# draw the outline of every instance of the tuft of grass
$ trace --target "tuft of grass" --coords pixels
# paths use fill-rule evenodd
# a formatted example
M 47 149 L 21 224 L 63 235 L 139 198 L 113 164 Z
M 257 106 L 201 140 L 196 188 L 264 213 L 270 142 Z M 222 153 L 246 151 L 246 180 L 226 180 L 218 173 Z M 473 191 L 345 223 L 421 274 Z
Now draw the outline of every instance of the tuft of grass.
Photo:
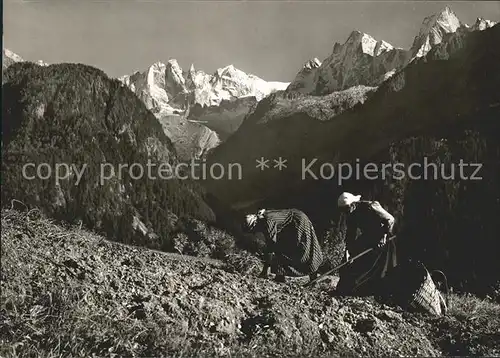
M 500 356 L 500 305 L 492 300 L 480 298 L 470 294 L 451 294 L 449 298 L 449 308 L 447 316 L 437 319 L 429 319 L 431 335 L 435 341 L 447 355 L 462 356 Z

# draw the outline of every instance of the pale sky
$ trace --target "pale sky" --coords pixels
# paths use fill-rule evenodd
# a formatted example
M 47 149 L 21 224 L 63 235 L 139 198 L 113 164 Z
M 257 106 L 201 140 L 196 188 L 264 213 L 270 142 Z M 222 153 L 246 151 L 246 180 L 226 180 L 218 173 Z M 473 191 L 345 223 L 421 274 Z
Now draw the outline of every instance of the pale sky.
M 473 24 L 478 16 L 500 22 L 500 2 L 386 1 L 287 1 L 283 0 L 265 1 L 159 1 L 109 0 L 105 1 L 77 0 L 42 0 L 36 1 L 4 0 L 4 46 L 27 60 L 42 60 L 49 63 L 76 62 L 95 66 L 115 77 L 143 70 L 156 61 L 166 62 L 171 58 L 176 58 L 183 69 L 188 69 L 191 63 L 208 73 L 230 64 L 248 73 L 252 73 L 269 81 L 291 81 L 307 60 L 318 57 L 321 61 L 329 55 L 335 42 L 344 43 L 351 30 L 359 30 L 398 47 L 409 48 L 424 18 L 449 5 L 463 23 Z

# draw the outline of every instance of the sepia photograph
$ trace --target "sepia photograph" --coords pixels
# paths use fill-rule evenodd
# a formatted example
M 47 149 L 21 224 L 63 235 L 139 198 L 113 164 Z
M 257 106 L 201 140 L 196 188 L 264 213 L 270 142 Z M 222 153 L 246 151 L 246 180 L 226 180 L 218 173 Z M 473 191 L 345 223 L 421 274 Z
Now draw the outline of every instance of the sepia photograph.
M 453 357 L 500 357 L 500 1 L 309 0 L 3 0 L 0 300 L 0 357 Z

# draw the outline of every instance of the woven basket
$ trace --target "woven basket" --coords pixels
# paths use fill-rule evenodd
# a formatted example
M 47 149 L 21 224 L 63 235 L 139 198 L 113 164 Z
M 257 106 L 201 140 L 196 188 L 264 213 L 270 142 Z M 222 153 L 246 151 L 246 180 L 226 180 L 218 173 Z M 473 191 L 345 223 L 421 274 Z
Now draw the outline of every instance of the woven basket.
M 423 279 L 417 291 L 412 294 L 409 304 L 409 306 L 415 309 L 419 310 L 423 310 L 429 313 L 440 316 L 441 315 L 446 314 L 447 307 L 445 301 L 442 296 L 440 292 L 436 286 L 428 270 L 424 266 L 425 272 Z

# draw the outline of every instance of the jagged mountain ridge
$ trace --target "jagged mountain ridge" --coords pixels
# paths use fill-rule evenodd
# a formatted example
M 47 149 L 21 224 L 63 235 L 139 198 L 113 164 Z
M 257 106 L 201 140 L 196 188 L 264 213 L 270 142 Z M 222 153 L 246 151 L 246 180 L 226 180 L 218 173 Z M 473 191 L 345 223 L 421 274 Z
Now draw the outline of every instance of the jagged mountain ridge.
M 344 44 L 335 43 L 332 54 L 319 65 L 307 70 L 307 76 L 304 76 L 304 71 L 310 66 L 308 62 L 291 83 L 287 90 L 300 92 L 315 95 L 322 95 L 345 89 L 356 85 L 377 86 L 398 71 L 413 61 L 423 57 L 434 47 L 450 38 L 449 34 L 455 34 L 460 37 L 471 31 L 480 31 L 494 26 L 496 22 L 479 17 L 474 25 L 470 26 L 461 22 L 453 11 L 447 6 L 440 12 L 427 17 L 423 21 L 421 27 L 411 46 L 408 50 L 397 48 L 382 40 L 377 40 L 367 34 L 356 30 L 352 32 Z
M 218 197 L 244 214 L 262 208 L 298 207 L 308 213 L 320 234 L 339 225 L 335 201 L 341 191 L 350 191 L 383 202 L 397 218 L 399 227 L 405 230 L 404 252 L 417 253 L 437 269 L 444 270 L 451 282 L 481 291 L 491 284 L 486 277 L 488 272 L 498 272 L 497 258 L 470 247 L 471 236 L 482 243 L 471 246 L 488 248 L 488 252 L 496 245 L 499 229 L 497 217 L 500 209 L 498 154 L 500 95 L 497 89 L 500 84 L 500 48 L 492 45 L 500 42 L 500 24 L 483 31 L 468 32 L 464 37 L 457 36 L 452 53 L 440 51 L 447 43 L 436 46 L 421 60 L 415 61 L 386 81 L 362 103 L 322 121 L 306 112 L 293 112 L 278 120 L 259 120 L 273 105 L 268 98 L 260 102 L 255 114 L 243 123 L 239 130 L 208 157 L 208 163 L 240 163 L 246 172 L 242 180 L 209 181 L 206 186 Z M 403 164 L 405 174 L 411 164 L 426 161 L 444 166 L 445 175 L 420 180 L 392 178 L 391 173 L 381 174 L 385 165 Z M 462 180 L 458 173 L 460 159 L 467 163 L 481 163 L 481 180 Z M 366 163 L 377 163 L 376 181 L 363 176 L 363 168 Z M 255 162 L 261 158 L 267 159 L 269 168 L 260 171 Z M 280 157 L 286 160 L 286 168 L 279 170 L 274 166 Z M 346 178 L 346 169 L 339 168 L 340 164 L 349 164 L 352 171 Z M 456 168 L 454 178 L 446 179 L 452 166 Z M 355 174 L 357 159 L 360 164 L 359 174 Z M 464 268 L 466 260 L 477 260 Z M 338 182 L 341 169 L 345 180 Z M 302 95 L 303 100 L 309 100 L 312 96 Z
M 173 140 L 181 159 L 188 160 L 193 157 L 198 158 L 203 156 L 218 145 L 238 128 L 247 112 L 260 100 L 274 91 L 285 89 L 289 83 L 275 82 L 268 82 L 252 74 L 248 74 L 230 65 L 217 69 L 211 76 L 201 70 L 196 70 L 192 64 L 188 71 L 183 71 L 176 59 L 170 59 L 166 64 L 158 62 L 149 67 L 145 72 L 139 72 L 121 77 L 120 80 L 132 90 L 160 120 L 168 136 Z M 191 116 L 191 107 L 197 107 L 196 116 Z M 217 115 L 223 112 L 225 116 L 223 120 Z
M 314 85 L 315 75 L 316 71 L 322 64 L 320 60 L 316 58 L 313 58 L 305 63 L 303 67 L 296 76 L 293 82 L 289 86 L 286 90 L 296 90 L 305 89 L 306 92 L 308 88 L 310 88 Z
M 335 113 L 327 108 L 329 100 L 333 109 L 336 105 L 336 99 L 343 90 L 354 88 L 367 89 L 366 95 L 370 95 L 376 87 L 391 77 L 410 63 L 418 61 L 426 61 L 430 50 L 432 57 L 446 59 L 463 46 L 464 39 L 470 31 L 481 31 L 492 26 L 496 23 L 479 17 L 472 27 L 461 23 L 449 7 L 445 7 L 441 12 L 425 18 L 421 28 L 410 50 L 395 48 L 385 41 L 377 41 L 372 37 L 359 31 L 353 31 L 344 45 L 338 43 L 334 45 L 332 55 L 323 62 L 315 58 L 306 62 L 294 80 L 286 90 L 288 99 L 294 98 L 294 101 L 282 100 L 280 104 L 269 106 L 261 102 L 257 103 L 252 112 L 258 111 L 258 116 L 254 113 L 249 113 L 248 117 L 255 122 L 255 118 L 260 117 L 259 121 L 266 121 L 284 117 L 301 112 L 307 107 L 316 109 L 306 111 L 314 118 L 324 120 Z M 352 91 L 347 90 L 344 94 L 354 94 L 352 101 L 363 102 L 357 94 L 360 90 Z M 324 71 L 329 78 L 321 77 L 318 71 Z M 297 93 L 301 93 L 306 95 L 296 99 Z M 325 63 L 330 65 L 325 69 Z M 367 86 L 363 83 L 372 84 Z
M 448 92 L 457 89 L 457 85 L 451 85 L 454 79 L 439 74 L 438 68 L 455 75 L 457 82 L 464 74 L 457 69 L 447 70 L 446 62 L 438 66 L 439 61 L 434 60 L 458 58 L 471 41 L 470 37 L 477 32 L 468 32 L 464 37 L 456 36 L 460 41 L 445 42 L 435 47 L 421 60 L 412 62 L 409 66 L 392 77 L 365 101 L 361 101 L 351 109 L 331 113 L 330 120 L 323 121 L 316 117 L 309 111 L 302 111 L 303 106 L 301 102 L 309 101 L 313 97 L 296 92 L 288 92 L 273 95 L 260 102 L 256 109 L 243 123 L 239 130 L 227 141 L 215 149 L 208 161 L 246 163 L 249 167 L 246 171 L 246 178 L 242 181 L 226 183 L 213 181 L 214 188 L 221 184 L 221 191 L 216 190 L 218 194 L 229 196 L 228 202 L 251 201 L 270 195 L 275 189 L 273 175 L 278 173 L 259 172 L 253 163 L 262 156 L 272 158 L 279 156 L 299 158 L 308 156 L 315 157 L 322 151 L 329 152 L 333 147 L 342 145 L 336 141 L 341 140 L 349 152 L 354 152 L 358 145 L 347 138 L 343 139 L 342 131 L 356 124 L 348 122 L 347 118 L 354 117 L 367 122 L 358 123 L 359 131 L 365 132 L 368 124 L 373 131 L 383 136 L 384 126 L 393 125 L 398 127 L 399 132 L 394 129 L 389 130 L 392 135 L 400 135 L 409 131 L 411 127 L 420 128 L 424 125 L 424 117 L 415 123 L 402 123 L 396 119 L 408 111 L 404 109 L 404 104 L 412 104 L 405 99 L 404 103 L 396 95 L 408 86 L 406 71 L 418 65 L 423 65 L 421 72 L 432 71 L 433 75 L 426 75 L 433 87 L 441 84 L 445 81 L 450 81 Z M 292 95 L 299 97 L 294 105 L 286 108 L 285 115 L 279 120 L 269 120 L 268 113 L 275 110 L 280 101 L 279 97 L 286 97 Z M 368 104 L 378 107 L 378 111 L 388 113 L 377 117 L 382 123 L 378 129 L 372 119 L 373 115 L 364 107 Z M 496 39 L 500 30 L 500 24 L 488 29 L 490 35 L 484 38 Z M 477 48 L 479 56 L 485 61 L 487 49 Z M 418 83 L 416 78 L 412 84 L 416 88 L 430 86 L 425 83 Z M 452 53 L 439 51 L 445 47 L 449 47 L 454 43 Z M 492 67 L 498 54 L 494 52 L 488 66 Z M 441 109 L 435 99 L 431 101 L 436 109 Z M 426 67 L 422 62 L 434 62 L 431 67 Z M 391 101 L 383 98 L 390 95 L 395 98 Z M 362 141 L 364 147 L 373 141 Z M 383 100 L 387 107 L 376 103 Z M 253 174 L 260 176 L 259 180 L 252 178 Z M 269 175 L 268 184 L 263 180 Z M 473 36 L 474 40 L 483 37 Z M 471 77 L 470 81 L 479 82 Z M 331 147 L 328 151 L 322 147 Z M 413 74 L 418 70 L 411 69 Z M 482 46 L 487 41 L 482 40 Z M 271 97 L 278 97 L 274 101 Z M 296 110 L 289 110 L 295 106 Z M 495 72 L 493 67 L 490 72 Z M 460 62 L 456 59 L 454 63 Z
M 432 47 L 442 42 L 445 34 L 453 33 L 462 28 L 469 28 L 463 24 L 449 7 L 445 7 L 445 9 L 439 13 L 428 16 L 424 19 L 418 34 L 415 38 L 413 43 L 409 51 L 410 57 L 410 61 L 415 58 L 422 57 L 426 55 Z M 470 28 L 471 30 L 475 28 Z
M 158 62 L 149 67 L 145 72 L 136 72 L 132 75 L 126 75 L 118 78 L 133 90 L 146 104 L 151 111 L 161 115 L 184 111 L 198 103 L 201 107 L 218 105 L 223 101 L 233 100 L 245 97 L 255 97 L 258 101 L 275 91 L 285 89 L 289 83 L 279 82 L 268 82 L 252 74 L 248 74 L 230 65 L 218 69 L 210 75 L 201 70 L 196 70 L 192 64 L 188 71 L 183 71 L 176 59 L 170 59 L 166 64 Z

